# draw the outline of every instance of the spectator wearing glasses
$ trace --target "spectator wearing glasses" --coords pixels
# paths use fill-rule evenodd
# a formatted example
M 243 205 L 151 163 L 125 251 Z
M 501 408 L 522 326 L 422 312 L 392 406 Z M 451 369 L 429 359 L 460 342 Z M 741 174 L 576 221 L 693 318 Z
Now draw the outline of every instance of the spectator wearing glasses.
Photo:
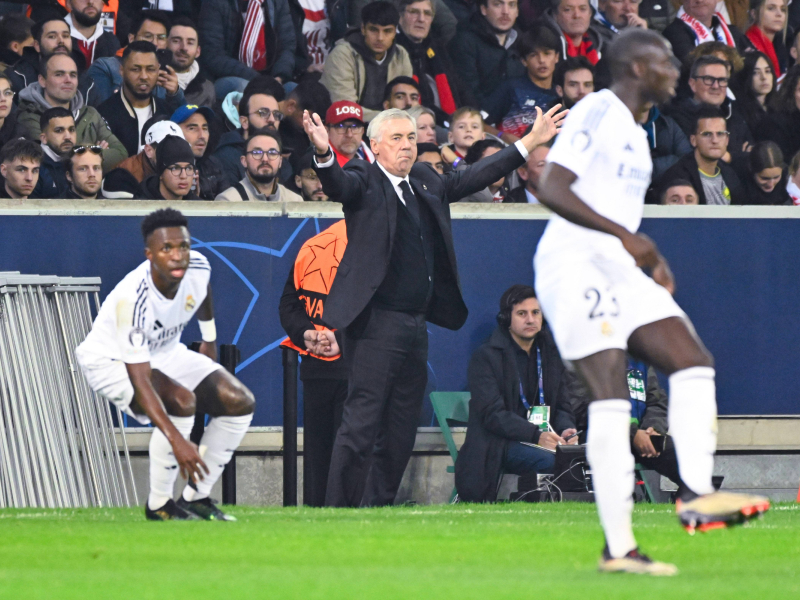
M 358 104 L 345 100 L 332 103 L 325 116 L 325 121 L 330 143 L 339 165 L 343 167 L 348 162 L 356 157 L 367 161 L 371 163 L 375 160 L 372 152 L 368 145 L 363 141 L 365 126 L 362 107 Z
M 13 139 L 25 138 L 30 139 L 30 134 L 27 129 L 18 119 L 18 110 L 14 105 L 13 100 L 15 95 L 9 78 L 5 73 L 0 73 L 0 148 Z
M 175 123 L 169 120 L 164 116 L 158 116 L 149 120 L 144 126 L 143 148 L 141 152 L 121 162 L 117 168 L 107 173 L 107 178 L 115 178 L 121 168 L 133 176 L 137 183 L 136 189 L 138 190 L 138 185 L 148 178 L 157 174 L 156 167 L 156 150 L 159 143 L 168 135 L 184 137 L 182 129 Z
M 0 151 L 0 174 L 3 179 L 3 186 L 0 190 L 0 198 L 27 199 L 32 193 L 37 183 L 42 155 L 41 146 L 29 140 L 23 139 L 17 139 L 6 144 Z
M 95 60 L 82 80 L 81 89 L 86 97 L 91 89 L 90 99 L 93 105 L 100 105 L 121 89 L 123 85 L 122 69 L 120 57 L 114 56 Z M 139 42 L 147 42 L 153 44 L 158 51 L 167 49 L 170 23 L 168 15 L 162 11 L 146 10 L 140 13 L 132 31 L 128 36 L 128 43 Z M 173 64 L 167 67 L 168 70 L 159 69 L 157 83 L 153 93 L 155 97 L 165 101 L 170 108 L 175 108 L 187 102 L 175 70 L 179 68 L 173 51 Z
M 195 158 L 189 143 L 177 136 L 166 136 L 159 145 L 156 151 L 157 174 L 150 177 L 143 182 L 140 191 L 140 199 L 153 200 L 194 200 L 198 198 L 192 193 L 195 171 Z
M 40 122 L 41 133 L 40 138 L 43 155 L 40 167 L 38 183 L 31 197 L 38 198 L 62 198 L 70 186 L 66 176 L 66 162 L 76 144 L 76 128 L 74 118 L 70 111 L 62 107 L 55 107 L 47 110 L 41 115 Z
M 215 198 L 218 201 L 231 201 L 302 202 L 303 198 L 280 184 L 278 180 L 278 174 L 282 164 L 281 142 L 278 134 L 270 129 L 253 131 L 246 143 L 245 152 L 241 159 L 242 164 L 246 171 L 245 177 L 240 181 Z
M 100 199 L 104 198 L 100 190 L 103 180 L 102 155 L 103 149 L 98 146 L 77 146 L 72 149 L 71 156 L 66 160 L 65 171 L 69 186 L 63 197 L 69 199 Z
M 184 138 L 190 145 L 196 160 L 196 167 L 197 173 L 196 184 L 193 188 L 194 193 L 202 200 L 213 200 L 226 189 L 226 180 L 221 165 L 214 157 L 207 153 L 209 140 L 209 126 L 214 117 L 213 110 L 205 106 L 189 105 L 184 105 L 171 116 L 170 120 L 180 126 Z
M 694 150 L 682 158 L 664 173 L 649 191 L 648 202 L 657 204 L 659 193 L 676 180 L 687 180 L 697 192 L 700 204 L 716 205 L 747 204 L 746 194 L 735 168 L 721 159 L 727 154 L 729 133 L 726 129 L 726 121 L 718 109 L 712 106 L 703 106 L 696 114 L 695 127 L 689 140 Z
M 277 132 L 284 114 L 279 108 L 286 95 L 283 86 L 270 76 L 263 76 L 252 80 L 246 87 L 238 104 L 238 112 L 239 128 L 225 133 L 220 138 L 214 155 L 221 165 L 226 179 L 226 186 L 230 187 L 243 178 L 246 173 L 241 161 L 250 131 L 265 129 Z
M 693 134 L 697 114 L 704 105 L 710 105 L 719 110 L 727 122 L 725 129 L 731 133 L 727 143 L 728 150 L 723 158 L 726 163 L 737 158 L 750 147 L 753 141 L 753 137 L 744 118 L 738 111 L 738 106 L 727 96 L 730 68 L 729 63 L 715 56 L 702 56 L 694 61 L 690 70 L 689 85 L 693 95 L 665 109 L 665 113 L 674 119 L 688 137 Z

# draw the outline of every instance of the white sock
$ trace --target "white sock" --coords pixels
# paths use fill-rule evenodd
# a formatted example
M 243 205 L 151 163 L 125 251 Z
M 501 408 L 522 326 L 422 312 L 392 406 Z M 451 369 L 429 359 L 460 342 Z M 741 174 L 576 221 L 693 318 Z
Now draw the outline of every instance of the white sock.
M 150 491 L 147 503 L 150 510 L 156 510 L 164 506 L 173 496 L 174 484 L 178 474 L 179 470 L 171 445 L 160 429 L 154 427 L 149 446 L 150 476 Z M 188 439 L 194 423 L 194 416 L 188 417 L 178 417 L 169 415 L 169 418 L 184 438 Z
M 587 457 L 591 467 L 595 498 L 601 523 L 611 557 L 620 558 L 637 547 L 632 530 L 632 521 L 634 477 L 634 459 L 630 449 L 630 426 L 631 406 L 629 400 L 604 400 L 591 402 L 588 409 L 589 427 L 587 439 Z
M 213 418 L 206 428 L 199 447 L 201 456 L 209 470 L 202 481 L 196 482 L 194 488 L 187 485 L 183 492 L 183 498 L 188 501 L 199 500 L 208 497 L 213 486 L 219 478 L 241 442 L 253 417 L 253 413 L 242 416 L 223 416 Z
M 717 435 L 717 414 L 715 394 L 715 369 L 708 367 L 693 367 L 673 373 L 669 378 L 669 408 L 668 412 L 669 432 L 674 440 L 681 478 L 688 488 L 695 493 L 701 495 L 713 492 L 712 477 Z

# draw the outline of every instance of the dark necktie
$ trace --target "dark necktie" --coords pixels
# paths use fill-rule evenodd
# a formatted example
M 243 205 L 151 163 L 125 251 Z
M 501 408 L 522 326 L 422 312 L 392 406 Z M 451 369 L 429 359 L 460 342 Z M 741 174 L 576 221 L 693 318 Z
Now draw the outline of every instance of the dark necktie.
M 403 195 L 403 199 L 408 210 L 414 220 L 418 225 L 420 222 L 420 210 L 417 198 L 413 193 L 408 182 L 404 180 L 399 183 L 399 186 Z

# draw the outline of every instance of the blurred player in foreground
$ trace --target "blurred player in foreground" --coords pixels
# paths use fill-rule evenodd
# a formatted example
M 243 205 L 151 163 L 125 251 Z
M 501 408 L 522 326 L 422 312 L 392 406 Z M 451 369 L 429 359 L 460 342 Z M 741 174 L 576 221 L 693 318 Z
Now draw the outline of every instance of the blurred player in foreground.
M 211 266 L 202 254 L 191 250 L 187 219 L 175 209 L 162 209 L 149 214 L 142 223 L 146 260 L 124 278 L 106 298 L 87 338 L 76 350 L 77 359 L 91 387 L 100 395 L 140 422 L 155 424 L 149 447 L 150 469 L 150 491 L 145 512 L 149 520 L 184 520 L 200 518 L 208 520 L 236 520 L 221 511 L 209 497 L 210 491 L 243 438 L 252 419 L 255 403 L 251 392 L 216 361 L 216 333 L 210 284 Z M 193 352 L 180 342 L 181 333 L 196 312 L 203 340 L 199 353 Z M 188 441 L 196 409 L 213 417 L 200 442 L 200 448 Z M 177 503 L 172 498 L 178 467 L 188 483 Z
M 536 291 L 563 358 L 572 364 L 591 391 L 587 455 L 592 469 L 596 502 L 606 541 L 599 570 L 671 575 L 678 571 L 673 565 L 652 561 L 638 550 L 631 524 L 634 461 L 629 442 L 630 406 L 626 375 L 626 350 L 670 376 L 669 428 L 675 443 L 681 477 L 689 489 L 677 502 L 679 521 L 691 532 L 740 523 L 769 509 L 767 498 L 714 491 L 711 480 L 716 444 L 716 407 L 713 359 L 703 346 L 688 318 L 673 299 L 674 281 L 668 265 L 652 240 L 637 232 L 642 218 L 644 197 L 651 178 L 652 166 L 646 134 L 637 124 L 638 116 L 673 96 L 679 74 L 668 44 L 656 33 L 637 29 L 623 32 L 607 52 L 614 84 L 608 89 L 589 95 L 573 108 L 547 159 L 548 163 L 539 186 L 540 202 L 555 211 L 540 241 L 535 255 Z M 651 269 L 652 279 L 640 269 Z

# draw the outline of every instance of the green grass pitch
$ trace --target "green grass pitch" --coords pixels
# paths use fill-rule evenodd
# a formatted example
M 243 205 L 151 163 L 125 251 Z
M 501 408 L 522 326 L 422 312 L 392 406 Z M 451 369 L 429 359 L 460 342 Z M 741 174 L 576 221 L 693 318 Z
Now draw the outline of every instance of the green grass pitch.
M 0 598 L 27 599 L 240 599 L 267 598 L 388 600 L 529 598 L 608 599 L 800 599 L 800 505 L 781 504 L 750 526 L 689 536 L 678 526 L 672 507 L 664 505 L 637 505 L 634 521 L 639 543 L 652 557 L 677 564 L 681 574 L 669 579 L 599 574 L 594 570 L 603 543 L 594 505 L 568 503 L 432 506 L 361 510 L 301 509 L 230 507 L 238 523 L 202 522 L 147 523 L 140 509 L 0 510 Z

